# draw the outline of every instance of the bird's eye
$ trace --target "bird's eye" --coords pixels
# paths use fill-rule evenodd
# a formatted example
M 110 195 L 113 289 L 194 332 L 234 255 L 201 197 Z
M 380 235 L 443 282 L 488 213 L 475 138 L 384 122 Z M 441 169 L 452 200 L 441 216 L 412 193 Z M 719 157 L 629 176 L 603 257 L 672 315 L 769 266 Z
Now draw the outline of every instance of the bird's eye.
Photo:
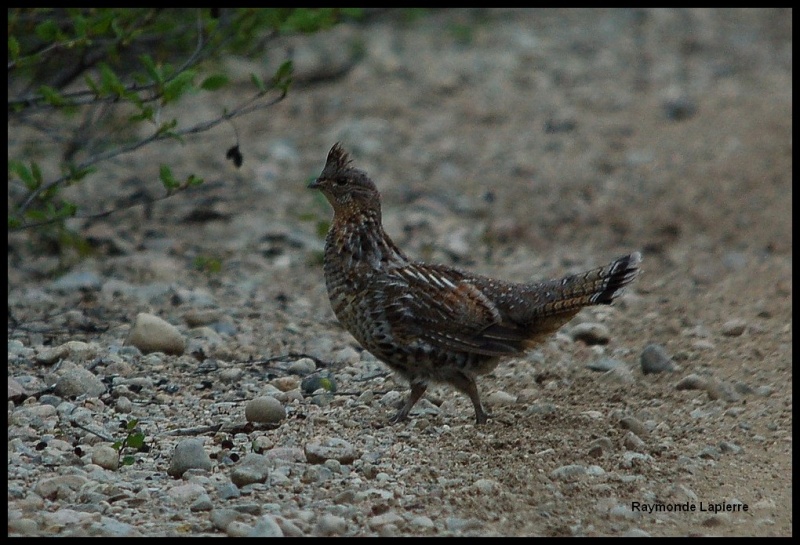
M 336 185 L 338 186 L 342 186 L 346 185 L 347 181 L 347 179 L 345 178 L 337 178 L 335 181 Z

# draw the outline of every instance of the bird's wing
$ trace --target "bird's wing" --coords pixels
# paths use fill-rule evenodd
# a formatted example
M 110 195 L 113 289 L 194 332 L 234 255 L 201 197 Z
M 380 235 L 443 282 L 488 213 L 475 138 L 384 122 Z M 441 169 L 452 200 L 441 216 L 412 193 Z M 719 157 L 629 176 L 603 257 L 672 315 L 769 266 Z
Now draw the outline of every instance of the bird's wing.
M 496 306 L 470 279 L 466 274 L 446 267 L 410 263 L 389 273 L 382 289 L 384 296 L 384 312 L 395 337 L 409 342 L 418 339 L 443 349 L 495 356 L 501 356 L 519 353 L 523 349 L 526 335 L 516 324 L 504 322 Z

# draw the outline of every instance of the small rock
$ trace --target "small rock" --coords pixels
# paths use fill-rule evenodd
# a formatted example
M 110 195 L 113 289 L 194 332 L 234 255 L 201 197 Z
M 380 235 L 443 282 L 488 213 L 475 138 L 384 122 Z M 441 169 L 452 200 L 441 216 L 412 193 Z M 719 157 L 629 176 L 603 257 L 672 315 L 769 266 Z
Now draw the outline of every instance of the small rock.
M 396 525 L 404 520 L 400 515 L 393 511 L 389 511 L 372 517 L 367 521 L 367 523 L 371 529 L 377 529 L 389 525 Z
M 619 422 L 621 428 L 628 430 L 632 432 L 636 435 L 641 438 L 646 438 L 649 436 L 649 432 L 642 422 L 637 419 L 633 417 L 623 417 Z
M 69 350 L 66 344 L 63 344 L 55 347 L 44 347 L 37 352 L 36 359 L 37 363 L 45 365 L 51 365 L 56 363 L 60 360 L 66 358 L 69 354 Z
M 288 369 L 289 373 L 295 374 L 301 376 L 305 376 L 310 374 L 316 371 L 316 365 L 314 361 L 310 358 L 301 358 L 296 360 L 290 364 Z
M 623 437 L 623 444 L 627 450 L 640 452 L 646 449 L 646 445 L 644 441 L 638 436 L 631 431 L 630 431 Z
M 212 324 L 222 319 L 223 317 L 223 312 L 218 309 L 203 309 L 191 308 L 184 315 L 184 320 L 188 326 L 193 328 Z
M 679 97 L 665 101 L 663 105 L 664 112 L 667 119 L 674 121 L 680 121 L 688 119 L 694 116 L 697 110 L 697 105 L 692 99 L 685 97 Z
M 724 323 L 722 327 L 722 334 L 729 337 L 734 337 L 741 336 L 744 332 L 747 326 L 747 322 L 742 319 L 732 319 Z
M 630 368 L 625 364 L 614 367 L 601 375 L 600 380 L 607 383 L 614 384 L 631 384 L 636 381 Z
M 271 424 L 278 423 L 286 417 L 286 413 L 284 407 L 278 400 L 271 396 L 262 396 L 249 401 L 245 408 L 245 414 L 246 420 L 250 422 L 267 423 Z
M 241 521 L 235 520 L 230 523 L 226 528 L 225 532 L 228 537 L 248 537 L 253 530 L 253 527 Z
M 588 454 L 594 457 L 601 457 L 604 453 L 612 451 L 613 445 L 611 440 L 607 437 L 601 437 L 596 439 L 589 444 L 589 449 Z
M 688 375 L 679 381 L 675 386 L 676 390 L 693 390 L 695 389 L 704 390 L 708 388 L 708 380 L 707 380 L 699 375 L 693 373 Z
M 328 437 L 311 441 L 307 443 L 304 449 L 307 461 L 311 463 L 322 463 L 329 459 L 334 459 L 341 463 L 346 465 L 352 463 L 358 455 L 354 446 L 345 440 L 338 438 Z
M 353 364 L 359 362 L 361 358 L 360 353 L 354 348 L 350 346 L 346 346 L 346 347 L 333 354 L 332 359 L 336 362 L 346 364 Z
M 320 536 L 341 536 L 347 531 L 347 521 L 342 517 L 330 514 L 323 514 L 318 520 L 314 530 L 314 534 Z
M 258 520 L 252 530 L 249 532 L 248 537 L 283 537 L 284 535 L 280 527 L 274 518 L 269 515 L 263 515 Z
M 605 372 L 610 371 L 620 366 L 628 366 L 620 360 L 606 357 L 595 360 L 586 365 L 587 368 L 591 370 L 601 372 Z
M 177 478 L 181 477 L 186 470 L 193 469 L 211 470 L 212 466 L 210 458 L 203 448 L 203 441 L 199 439 L 185 439 L 177 444 L 175 448 L 168 472 L 170 476 Z
M 574 341 L 582 341 L 589 345 L 604 345 L 609 343 L 611 335 L 608 327 L 600 323 L 585 322 L 579 324 L 572 328 L 570 333 Z
M 495 391 L 486 397 L 488 405 L 499 406 L 507 406 L 516 404 L 517 400 L 516 396 L 503 391 Z
M 304 378 L 301 383 L 301 390 L 306 394 L 310 394 L 321 389 L 327 392 L 334 393 L 337 391 L 337 386 L 336 382 L 333 378 L 333 376 L 326 372 L 326 373 L 315 374 Z
M 739 454 L 744 450 L 739 446 L 733 443 L 726 441 L 721 441 L 718 446 L 719 450 L 724 453 Z
M 101 380 L 90 371 L 81 367 L 77 367 L 67 371 L 56 381 L 55 390 L 56 395 L 63 397 L 75 397 L 83 395 L 91 397 L 98 397 L 106 392 L 106 387 Z
M 287 392 L 295 389 L 299 387 L 300 383 L 300 379 L 295 376 L 286 376 L 282 377 L 277 377 L 269 382 L 283 392 Z
M 92 463 L 109 470 L 114 470 L 118 469 L 119 459 L 119 453 L 111 447 L 106 445 L 98 445 L 92 453 Z
M 224 532 L 230 524 L 238 518 L 239 512 L 233 509 L 213 509 L 210 513 L 209 518 L 214 527 Z
M 156 316 L 144 313 L 139 313 L 126 341 L 127 345 L 135 346 L 144 354 L 155 352 L 162 352 L 166 354 L 179 355 L 183 354 L 186 344 L 184 337 L 175 326 Z
M 492 494 L 496 494 L 501 488 L 500 484 L 496 481 L 489 479 L 482 478 L 474 482 L 472 486 L 473 490 L 477 491 L 478 493 L 487 495 Z
M 658 344 L 650 344 L 645 347 L 640 357 L 641 368 L 644 374 L 649 374 L 667 372 L 673 372 L 678 369 L 664 347 Z
M 585 466 L 577 464 L 572 464 L 557 468 L 550 472 L 550 476 L 552 479 L 563 480 L 569 480 L 567 481 L 575 480 L 583 476 L 588 472 Z
M 63 293 L 71 293 L 80 290 L 100 290 L 102 283 L 100 278 L 96 273 L 89 271 L 76 271 L 65 274 L 53 282 L 51 286 L 53 290 Z
M 230 480 L 239 488 L 249 484 L 266 482 L 269 472 L 268 466 L 269 462 L 265 456 L 253 453 L 248 453 L 241 461 L 239 465 L 232 470 Z
M 228 384 L 236 384 L 241 381 L 241 379 L 244 373 L 242 369 L 235 367 L 230 368 L 222 369 L 219 374 L 219 378 L 221 382 Z
M 28 394 L 24 387 L 14 378 L 9 376 L 8 379 L 8 395 L 7 399 L 12 400 L 16 402 L 20 402 L 24 400 L 28 395 Z
M 431 518 L 423 515 L 413 517 L 409 522 L 409 525 L 423 530 L 428 530 L 434 528 L 434 523 Z

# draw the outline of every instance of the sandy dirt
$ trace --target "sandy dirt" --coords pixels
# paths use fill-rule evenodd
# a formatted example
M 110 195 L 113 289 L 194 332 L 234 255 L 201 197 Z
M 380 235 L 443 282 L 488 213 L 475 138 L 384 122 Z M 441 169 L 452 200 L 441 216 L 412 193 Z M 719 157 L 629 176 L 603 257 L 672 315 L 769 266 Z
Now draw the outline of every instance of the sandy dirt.
M 9 236 L 9 303 L 16 320 L 56 327 L 42 334 L 11 326 L 8 336 L 37 351 L 78 339 L 100 348 L 91 370 L 98 376 L 149 377 L 176 386 L 174 395 L 155 385 L 134 401 L 130 416 L 140 418 L 153 448 L 133 465 L 111 473 L 121 488 L 150 471 L 152 498 L 175 481 L 164 475 L 176 440 L 168 430 L 244 419 L 244 404 L 287 375 L 281 370 L 297 357 L 261 366 L 252 362 L 292 353 L 311 355 L 337 383 L 337 394 L 325 401 L 299 395 L 282 399 L 288 416 L 278 427 L 202 435 L 213 453 L 225 437 L 242 457 L 258 437 L 269 448 L 302 448 L 315 437 L 338 437 L 357 448 L 357 461 L 332 470 L 332 478 L 308 476 L 310 462 L 299 461 L 286 480 L 256 489 L 245 497 L 306 535 L 792 535 L 792 11 L 664 11 L 458 10 L 431 13 L 413 20 L 389 12 L 308 37 L 284 38 L 260 60 L 226 59 L 226 66 L 241 80 L 227 94 L 195 97 L 178 115 L 188 121 L 211 117 L 246 94 L 249 71 L 279 62 L 284 50 L 294 54 L 298 83 L 279 105 L 235 121 L 245 164 L 237 171 L 223 153 L 236 141 L 228 125 L 194 139 L 122 158 L 101 170 L 102 177 L 70 190 L 94 212 L 137 190 L 159 195 L 157 164 L 168 161 L 178 174 L 198 173 L 205 185 L 149 207 L 71 225 L 92 239 L 96 251 L 71 269 L 97 274 L 101 286 L 84 292 L 55 290 L 57 258 L 31 249 L 24 234 Z M 386 423 L 406 385 L 361 349 L 337 323 L 327 301 L 321 265 L 322 234 L 332 212 L 321 197 L 305 188 L 338 140 L 383 192 L 384 226 L 397 243 L 414 257 L 517 281 L 550 278 L 599 266 L 635 249 L 643 251 L 643 275 L 616 306 L 585 310 L 559 334 L 522 358 L 506 361 L 478 384 L 494 419 L 475 427 L 470 400 L 446 387 L 433 387 L 407 424 Z M 203 535 L 225 532 L 209 522 L 209 512 L 244 501 L 212 496 L 210 511 L 111 501 L 104 515 L 136 526 L 145 535 Z M 138 311 L 158 315 L 195 340 L 193 356 L 134 357 L 121 372 L 102 357 L 123 343 Z M 26 513 L 27 487 L 70 471 L 59 463 L 9 475 L 9 514 L 39 521 L 34 534 L 70 533 Z M 211 308 L 231 327 L 219 340 L 191 328 L 186 313 Z M 9 357 L 9 377 L 33 376 L 48 385 L 59 372 L 36 361 Z M 640 356 L 650 344 L 660 345 L 672 360 L 673 372 L 642 374 Z M 581 322 L 599 324 L 608 332 L 601 345 L 572 339 L 571 330 Z M 86 504 L 79 494 L 33 501 L 44 512 Z M 164 296 L 120 296 L 115 285 L 170 288 Z M 108 390 L 96 420 L 115 425 L 115 396 Z M 73 444 L 93 444 L 79 428 L 49 433 Z M 599 372 L 588 368 L 606 358 L 623 363 L 622 370 Z M 224 479 L 236 465 L 214 461 L 213 478 Z M 76 311 L 99 329 L 70 327 Z M 220 271 L 197 271 L 197 263 L 219 259 Z M 234 382 L 220 380 L 223 370 L 240 372 Z M 30 447 L 42 439 L 14 431 Z M 241 514 L 251 527 L 258 515 Z M 10 419 L 21 406 L 9 403 Z

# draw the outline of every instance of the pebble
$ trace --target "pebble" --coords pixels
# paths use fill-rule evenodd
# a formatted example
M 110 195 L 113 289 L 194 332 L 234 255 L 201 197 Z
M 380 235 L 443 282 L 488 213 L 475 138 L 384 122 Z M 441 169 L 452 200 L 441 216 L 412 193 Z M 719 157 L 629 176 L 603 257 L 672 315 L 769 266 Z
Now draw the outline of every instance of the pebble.
M 642 439 L 646 438 L 650 435 L 648 430 L 643 423 L 634 417 L 627 416 L 620 419 L 619 424 L 622 429 L 629 430 Z
M 488 395 L 486 399 L 489 405 L 498 406 L 508 406 L 516 404 L 517 400 L 516 396 L 503 391 L 495 391 Z
M 145 313 L 139 313 L 129 333 L 125 344 L 135 346 L 144 354 L 159 352 L 172 355 L 179 355 L 183 354 L 186 344 L 184 337 L 177 328 L 168 322 L 156 316 Z
M 342 517 L 326 513 L 321 516 L 320 517 L 315 525 L 313 533 L 319 536 L 340 536 L 344 535 L 347 529 L 347 521 Z
M 27 396 L 28 398 L 28 393 L 24 387 L 14 378 L 9 376 L 8 379 L 8 400 L 13 400 L 17 402 L 22 402 Z
M 308 462 L 317 464 L 322 463 L 329 459 L 335 459 L 340 463 L 345 465 L 350 464 L 358 457 L 358 453 L 353 445 L 347 441 L 343 439 L 332 437 L 325 437 L 309 441 L 305 446 L 304 451 Z
M 177 478 L 182 476 L 188 469 L 196 469 L 211 470 L 212 464 L 209 455 L 205 452 L 202 439 L 191 438 L 182 440 L 175 447 L 168 471 L 169 475 Z
M 588 454 L 594 457 L 599 457 L 606 453 L 611 452 L 613 448 L 613 444 L 609 437 L 601 437 L 596 439 L 589 444 Z
M 192 308 L 186 311 L 183 316 L 184 320 L 188 326 L 193 328 L 212 324 L 222 319 L 223 317 L 223 312 L 218 309 L 206 309 Z
M 708 380 L 701 376 L 693 373 L 686 376 L 679 381 L 675 386 L 676 390 L 690 390 L 697 389 L 704 390 L 708 388 Z
M 333 354 L 332 357 L 333 361 L 343 364 L 353 364 L 359 362 L 361 358 L 360 352 L 351 346 L 346 346 L 346 347 Z
M 631 370 L 627 364 L 623 364 L 614 367 L 601 375 L 600 380 L 603 382 L 611 384 L 633 384 L 636 380 Z
M 35 359 L 38 363 L 45 365 L 52 365 L 65 358 L 69 355 L 69 350 L 66 344 L 53 347 L 42 347 L 37 353 Z
M 423 530 L 429 530 L 435 527 L 433 520 L 429 517 L 424 515 L 420 515 L 414 517 L 409 520 L 409 525 Z
M 57 381 L 55 387 L 55 393 L 62 397 L 76 397 L 85 395 L 91 397 L 98 397 L 106 392 L 106 387 L 100 379 L 91 372 L 81 367 L 76 367 L 65 372 Z
M 90 291 L 98 290 L 102 287 L 102 282 L 100 278 L 96 273 L 89 271 L 74 271 L 66 274 L 55 280 L 51 285 L 51 289 L 58 292 L 65 293 L 72 293 L 79 290 L 85 290 Z
M 483 478 L 479 479 L 473 483 L 472 488 L 479 493 L 487 495 L 492 494 L 496 494 L 502 489 L 501 485 L 497 481 L 490 479 Z
M 304 378 L 301 383 L 301 390 L 307 394 L 311 394 L 319 390 L 323 390 L 327 392 L 334 393 L 337 391 L 337 386 L 336 382 L 331 374 L 327 372 L 323 373 L 315 374 Z
M 585 322 L 575 325 L 570 332 L 571 337 L 576 341 L 582 341 L 588 345 L 604 345 L 609 343 L 611 336 L 608 327 L 601 323 Z
M 117 470 L 119 462 L 119 453 L 112 447 L 105 445 L 99 445 L 92 451 L 92 463 L 93 463 L 105 469 L 112 470 Z
M 269 460 L 263 455 L 252 453 L 248 453 L 232 471 L 230 477 L 232 482 L 241 489 L 244 486 L 255 483 L 265 483 L 269 475 Z
M 295 376 L 285 376 L 281 377 L 277 377 L 271 381 L 271 384 L 283 392 L 288 392 L 299 388 L 300 384 L 300 379 Z
M 742 319 L 733 319 L 725 322 L 722 326 L 722 335 L 730 337 L 736 337 L 741 336 L 744 332 L 747 326 L 747 322 Z
M 246 404 L 245 411 L 245 417 L 248 422 L 252 422 L 273 424 L 278 423 L 286 417 L 286 412 L 281 402 L 271 396 L 262 396 L 251 400 Z
M 585 466 L 577 464 L 573 464 L 569 465 L 565 465 L 555 469 L 550 472 L 550 478 L 558 480 L 565 480 L 570 481 L 586 475 L 587 471 Z
M 248 533 L 247 537 L 285 537 L 280 526 L 272 516 L 268 515 L 263 515 L 258 520 L 252 530 Z
M 220 508 L 218 509 L 212 509 L 209 515 L 209 518 L 214 527 L 222 531 L 225 531 L 229 525 L 239 517 L 239 512 L 233 509 Z
M 615 369 L 621 366 L 627 367 L 626 363 L 620 360 L 611 358 L 604 357 L 593 361 L 586 365 L 587 368 L 594 371 L 603 372 L 607 372 Z
M 294 361 L 289 365 L 288 369 L 289 373 L 301 376 L 305 376 L 310 374 L 316 371 L 316 363 L 310 358 L 301 358 Z
M 672 359 L 662 345 L 656 344 L 649 344 L 643 350 L 640 357 L 640 362 L 642 371 L 645 375 L 650 374 L 666 372 L 673 372 L 678 370 Z
M 627 450 L 640 452 L 646 449 L 646 445 L 644 441 L 638 436 L 630 431 L 623 436 L 623 444 Z

